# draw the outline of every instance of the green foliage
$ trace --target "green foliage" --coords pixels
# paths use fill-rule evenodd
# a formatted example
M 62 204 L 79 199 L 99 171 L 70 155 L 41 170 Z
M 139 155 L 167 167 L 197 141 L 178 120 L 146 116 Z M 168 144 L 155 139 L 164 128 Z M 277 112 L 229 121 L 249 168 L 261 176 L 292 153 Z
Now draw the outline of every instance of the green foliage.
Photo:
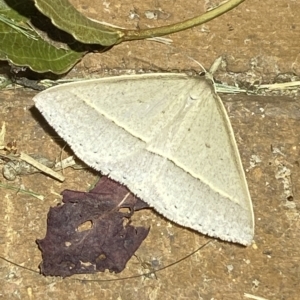
M 0 0 L 0 60 L 5 60 L 17 66 L 25 66 L 37 72 L 51 72 L 57 74 L 61 74 L 66 72 L 74 66 L 87 52 L 92 50 L 103 51 L 116 44 L 126 41 L 157 37 L 184 30 L 204 23 L 234 8 L 245 0 L 230 0 L 221 5 L 213 10 L 211 10 L 202 15 L 179 23 L 157 28 L 142 30 L 128 30 L 102 24 L 92 20 L 84 16 L 73 7 L 68 0 Z
M 18 0 L 8 1 L 0 0 L 0 38 L 1 42 L 0 51 L 0 60 L 8 60 L 13 64 L 19 66 L 26 66 L 37 72 L 45 72 L 50 71 L 54 73 L 59 74 L 67 72 L 74 64 L 80 60 L 86 51 L 81 45 L 74 41 L 73 44 L 64 44 L 63 42 L 55 44 L 48 41 L 31 25 L 36 20 L 43 15 L 39 13 L 30 0 Z

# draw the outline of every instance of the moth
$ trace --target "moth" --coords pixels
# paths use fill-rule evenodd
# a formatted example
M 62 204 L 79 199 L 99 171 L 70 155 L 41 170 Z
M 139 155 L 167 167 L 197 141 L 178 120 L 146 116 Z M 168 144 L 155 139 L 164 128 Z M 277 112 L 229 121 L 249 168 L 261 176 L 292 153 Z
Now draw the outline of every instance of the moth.
M 55 86 L 38 94 L 33 99 L 37 108 L 48 122 L 71 147 L 77 156 L 94 169 L 127 186 L 133 193 L 146 202 L 165 217 L 181 225 L 222 240 L 249 245 L 254 236 L 254 219 L 252 203 L 239 153 L 230 121 L 220 98 L 215 92 L 212 83 L 204 76 L 192 77 L 184 74 L 170 73 L 149 74 L 122 76 L 82 81 Z

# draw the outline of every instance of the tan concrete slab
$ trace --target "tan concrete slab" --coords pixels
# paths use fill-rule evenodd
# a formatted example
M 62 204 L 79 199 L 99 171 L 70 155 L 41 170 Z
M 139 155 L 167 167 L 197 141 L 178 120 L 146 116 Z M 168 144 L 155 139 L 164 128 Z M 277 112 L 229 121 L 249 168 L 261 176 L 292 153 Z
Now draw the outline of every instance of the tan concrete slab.
M 278 94 L 272 96 L 222 95 L 236 136 L 254 205 L 256 223 L 255 234 L 256 247 L 243 247 L 208 238 L 170 223 L 153 212 L 140 212 L 134 217 L 139 223 L 151 225 L 150 234 L 122 274 L 116 275 L 106 273 L 86 278 L 108 280 L 100 282 L 83 282 L 72 279 L 48 278 L 0 260 L 0 294 L 3 299 L 211 299 L 245 299 L 242 294 L 247 293 L 270 299 L 298 299 L 300 279 L 299 274 L 299 157 L 299 127 L 300 123 L 299 96 L 289 97 Z M 128 70 L 199 70 L 199 66 L 186 57 L 190 56 L 208 68 L 217 56 L 224 55 L 227 63 L 218 73 L 218 78 L 230 82 L 263 80 L 272 82 L 279 74 L 294 73 L 299 75 L 299 18 L 300 4 L 296 1 L 253 1 L 246 1 L 239 7 L 227 14 L 205 25 L 170 36 L 173 40 L 172 46 L 146 41 L 126 42 L 103 54 L 89 54 L 68 76 L 88 77 L 108 72 L 118 74 Z M 87 170 L 76 171 L 68 169 L 64 172 L 67 180 L 62 184 L 41 174 L 20 177 L 13 184 L 1 178 L 1 183 L 33 190 L 45 196 L 44 201 L 9 190 L 0 188 L 1 205 L 0 254 L 10 260 L 37 271 L 41 256 L 34 239 L 45 237 L 47 210 L 61 201 L 59 194 L 63 189 L 87 190 L 96 180 L 96 175 Z M 138 3 L 130 1 L 117 1 L 73 0 L 74 5 L 91 17 L 125 27 L 131 28 L 163 25 L 194 16 L 208 5 L 219 1 L 145 1 Z M 32 97 L 37 93 L 21 89 L 0 92 L 0 120 L 7 122 L 7 141 L 17 139 L 18 149 L 27 153 L 39 153 L 54 159 L 60 157 L 63 143 L 32 107 Z M 158 273 L 156 278 L 141 277 L 132 279 L 114 280 L 146 272 L 153 268 L 161 268 L 177 261 L 209 240 L 210 244 L 194 255 Z M 145 10 L 158 11 L 158 21 L 145 18 Z M 128 16 L 133 9 L 141 18 L 131 20 Z

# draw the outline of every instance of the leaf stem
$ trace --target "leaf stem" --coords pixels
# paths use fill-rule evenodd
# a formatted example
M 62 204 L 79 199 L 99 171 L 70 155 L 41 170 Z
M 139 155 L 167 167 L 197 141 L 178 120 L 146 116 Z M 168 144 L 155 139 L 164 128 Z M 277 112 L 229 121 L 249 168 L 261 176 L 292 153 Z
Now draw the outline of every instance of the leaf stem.
M 125 34 L 122 39 L 122 41 L 139 40 L 153 37 L 157 37 L 185 30 L 193 27 L 198 26 L 211 20 L 231 10 L 246 0 L 230 0 L 225 3 L 211 10 L 200 16 L 195 17 L 175 24 L 154 28 L 142 30 L 122 30 Z

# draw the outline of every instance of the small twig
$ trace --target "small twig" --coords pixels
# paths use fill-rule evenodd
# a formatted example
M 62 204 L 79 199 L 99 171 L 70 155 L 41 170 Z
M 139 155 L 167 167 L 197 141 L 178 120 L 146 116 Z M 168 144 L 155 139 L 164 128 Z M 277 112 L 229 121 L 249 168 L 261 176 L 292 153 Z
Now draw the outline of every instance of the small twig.
M 28 155 L 22 152 L 20 154 L 20 159 L 21 159 L 29 164 L 30 164 L 36 168 L 37 169 L 45 173 L 62 182 L 65 180 L 65 177 L 42 164 L 38 162 L 34 159 Z
M 66 168 L 71 167 L 75 165 L 76 165 L 76 163 L 73 156 L 70 156 L 66 158 L 57 162 L 53 168 L 56 171 L 62 170 Z
M 265 298 L 253 295 L 246 293 L 244 293 L 244 297 L 251 299 L 260 300 L 268 300 Z
M 4 123 L 3 121 L 2 126 L 0 133 L 0 149 L 4 149 L 5 148 L 5 144 L 4 140 L 5 138 L 6 130 L 5 121 Z
M 300 87 L 300 81 L 291 81 L 293 82 L 278 83 L 270 84 L 266 84 L 255 86 L 258 90 L 261 89 L 276 90 L 293 89 L 295 87 Z

